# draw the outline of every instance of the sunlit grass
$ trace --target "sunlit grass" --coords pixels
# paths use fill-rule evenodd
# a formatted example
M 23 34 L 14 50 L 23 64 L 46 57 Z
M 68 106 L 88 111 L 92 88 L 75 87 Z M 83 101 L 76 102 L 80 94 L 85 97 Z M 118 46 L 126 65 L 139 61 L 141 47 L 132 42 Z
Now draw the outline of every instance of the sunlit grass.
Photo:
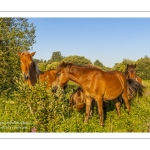
M 52 93 L 51 88 L 45 91 L 45 85 L 37 83 L 35 87 L 31 88 L 20 81 L 18 84 L 18 90 L 14 91 L 14 92 L 8 100 L 3 97 L 0 98 L 0 116 L 1 114 L 0 123 L 0 132 L 31 132 L 34 127 L 37 132 L 94 132 L 107 132 L 111 133 L 122 132 L 148 132 L 148 126 L 150 123 L 150 81 L 143 81 L 143 83 L 146 87 L 144 95 L 142 98 L 137 98 L 132 101 L 130 114 L 128 115 L 122 104 L 121 115 L 119 118 L 117 115 L 117 113 L 113 103 L 111 103 L 111 109 L 108 108 L 107 113 L 107 117 L 105 121 L 105 126 L 102 128 L 99 124 L 99 118 L 96 106 L 94 109 L 93 117 L 89 119 L 89 123 L 85 124 L 83 122 L 85 114 L 85 109 L 78 113 L 75 108 L 72 112 L 69 105 L 69 98 L 72 93 L 72 89 L 78 86 L 71 81 L 65 91 L 59 90 L 57 94 Z

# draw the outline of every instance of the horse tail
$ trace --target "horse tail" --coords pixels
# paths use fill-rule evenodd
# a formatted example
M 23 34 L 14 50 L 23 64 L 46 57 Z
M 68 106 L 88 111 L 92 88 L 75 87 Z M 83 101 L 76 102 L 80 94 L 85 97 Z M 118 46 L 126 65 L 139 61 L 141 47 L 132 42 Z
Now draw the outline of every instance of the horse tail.
M 145 86 L 144 86 L 140 83 L 133 79 L 131 79 L 127 78 L 127 85 L 128 99 L 130 100 L 134 99 L 137 95 L 140 97 L 144 96 L 143 95 L 143 91 L 144 93 Z

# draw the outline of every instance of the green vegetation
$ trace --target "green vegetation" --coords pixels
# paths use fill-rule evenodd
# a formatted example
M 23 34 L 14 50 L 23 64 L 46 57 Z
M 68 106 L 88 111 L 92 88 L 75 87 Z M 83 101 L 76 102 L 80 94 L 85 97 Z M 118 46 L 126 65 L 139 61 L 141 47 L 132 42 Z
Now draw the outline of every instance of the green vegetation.
M 73 88 L 77 88 L 78 85 L 70 81 L 66 90 L 64 91 L 60 90 L 55 94 L 52 93 L 50 89 L 46 91 L 45 89 L 45 85 L 38 83 L 32 88 L 24 84 L 21 75 L 19 59 L 17 56 L 17 52 L 31 49 L 31 47 L 35 42 L 34 40 L 35 36 L 35 28 L 33 24 L 29 24 L 27 19 L 23 18 L 0 18 L 0 88 L 0 132 L 30 132 L 35 127 L 37 132 L 147 132 L 150 121 L 150 59 L 147 55 L 143 58 L 140 58 L 136 61 L 125 59 L 120 63 L 116 63 L 113 68 L 109 68 L 105 66 L 100 60 L 96 60 L 93 64 L 99 67 L 103 70 L 118 70 L 124 72 L 127 64 L 137 64 L 136 70 L 138 76 L 142 78 L 143 84 L 147 87 L 143 97 L 134 99 L 131 103 L 131 111 L 130 115 L 126 115 L 128 114 L 122 105 L 121 112 L 121 116 L 117 118 L 117 113 L 113 101 L 110 102 L 110 106 L 107 110 L 107 117 L 105 121 L 105 127 L 103 128 L 99 126 L 99 118 L 96 107 L 92 118 L 90 118 L 88 124 L 83 123 L 85 112 L 84 108 L 80 113 L 75 110 L 71 111 L 69 104 L 69 99 L 73 91 Z M 46 61 L 35 59 L 40 69 L 43 71 L 51 69 L 55 69 L 62 61 L 75 63 L 82 65 L 88 65 L 93 63 L 88 59 L 83 56 L 62 56 L 60 51 L 52 53 L 50 60 Z
M 72 89 L 78 86 L 71 81 L 65 91 L 60 90 L 54 95 L 51 91 L 51 87 L 47 92 L 44 88 L 45 86 L 43 83 L 42 85 L 38 83 L 35 87 L 31 88 L 27 85 L 25 85 L 21 80 L 17 83 L 18 87 L 11 95 L 8 100 L 3 97 L 0 98 L 0 112 L 1 116 L 0 121 L 0 132 L 30 132 L 35 127 L 37 132 L 148 132 L 148 126 L 150 122 L 150 81 L 144 81 L 144 84 L 147 88 L 143 97 L 139 99 L 137 98 L 132 101 L 131 108 L 131 112 L 129 116 L 125 110 L 123 104 L 121 110 L 121 115 L 122 116 L 118 117 L 113 101 L 110 102 L 110 106 L 107 110 L 107 117 L 105 121 L 105 125 L 104 128 L 99 126 L 99 118 L 96 106 L 95 108 L 93 117 L 89 119 L 89 123 L 85 124 L 83 123 L 85 112 L 84 108 L 79 114 L 74 107 L 74 111 L 71 111 L 69 104 L 69 98 L 72 93 Z
M 3 94 L 9 96 L 9 95 L 16 86 L 15 83 L 16 78 L 18 78 L 20 74 L 20 68 L 19 59 L 17 56 L 17 51 L 22 51 L 27 50 L 36 42 L 34 41 L 35 35 L 35 28 L 33 25 L 28 23 L 27 19 L 23 18 L 0 18 L 0 94 Z

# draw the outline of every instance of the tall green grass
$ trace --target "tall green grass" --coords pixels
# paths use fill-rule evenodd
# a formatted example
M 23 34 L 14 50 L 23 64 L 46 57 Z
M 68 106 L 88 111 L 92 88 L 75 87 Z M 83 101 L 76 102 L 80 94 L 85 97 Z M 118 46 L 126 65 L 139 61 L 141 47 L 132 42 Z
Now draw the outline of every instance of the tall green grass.
M 59 89 L 58 93 L 54 94 L 51 92 L 51 88 L 45 91 L 45 85 L 39 83 L 31 89 L 28 85 L 26 85 L 20 80 L 17 85 L 17 91 L 16 89 L 7 100 L 4 96 L 0 98 L 0 132 L 31 132 L 33 128 L 36 128 L 36 132 L 148 132 L 148 126 L 150 123 L 150 81 L 145 81 L 143 83 L 146 87 L 145 92 L 143 97 L 138 99 L 138 97 L 133 100 L 131 104 L 131 113 L 128 115 L 123 105 L 121 108 L 121 115 L 122 116 L 118 117 L 113 101 L 110 102 L 110 106 L 107 110 L 107 117 L 105 121 L 105 125 L 103 129 L 99 124 L 99 118 L 96 106 L 94 109 L 93 117 L 89 119 L 89 123 L 85 124 L 83 122 L 85 114 L 84 108 L 81 112 L 77 112 L 76 109 L 72 111 L 69 105 L 69 98 L 72 93 L 72 89 L 78 86 L 72 82 L 69 82 L 67 89 L 64 91 Z

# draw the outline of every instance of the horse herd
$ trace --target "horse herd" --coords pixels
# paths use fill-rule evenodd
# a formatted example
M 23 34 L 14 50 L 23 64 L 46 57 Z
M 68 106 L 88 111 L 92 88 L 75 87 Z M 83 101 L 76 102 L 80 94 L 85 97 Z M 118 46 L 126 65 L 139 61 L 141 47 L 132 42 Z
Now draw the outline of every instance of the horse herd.
M 100 126 L 104 126 L 104 120 L 105 108 L 104 110 L 105 101 L 107 102 L 113 100 L 115 104 L 117 111 L 118 115 L 120 115 L 121 105 L 121 100 L 123 100 L 125 104 L 128 115 L 130 112 L 130 101 L 138 95 L 142 97 L 145 88 L 142 84 L 141 78 L 137 77 L 135 71 L 136 65 L 128 65 L 124 73 L 117 71 L 110 71 L 106 72 L 97 67 L 89 65 L 90 66 L 83 66 L 71 63 L 66 63 L 64 62 L 60 63 L 56 70 L 53 69 L 48 71 L 43 72 L 39 70 L 37 64 L 33 61 L 33 57 L 36 52 L 30 53 L 27 51 L 23 52 L 18 52 L 18 56 L 20 57 L 21 67 L 22 72 L 24 76 L 25 82 L 27 82 L 30 86 L 34 86 L 37 82 L 38 78 L 41 83 L 46 81 L 47 85 L 46 89 L 47 88 L 52 87 L 52 91 L 55 92 L 57 91 L 58 87 L 65 89 L 66 85 L 69 80 L 73 81 L 79 85 L 79 86 L 73 93 L 70 97 L 70 105 L 76 105 L 78 112 L 86 105 L 86 109 L 84 123 L 87 123 L 90 116 L 92 115 L 93 105 L 95 103 L 97 104 L 100 122 Z

